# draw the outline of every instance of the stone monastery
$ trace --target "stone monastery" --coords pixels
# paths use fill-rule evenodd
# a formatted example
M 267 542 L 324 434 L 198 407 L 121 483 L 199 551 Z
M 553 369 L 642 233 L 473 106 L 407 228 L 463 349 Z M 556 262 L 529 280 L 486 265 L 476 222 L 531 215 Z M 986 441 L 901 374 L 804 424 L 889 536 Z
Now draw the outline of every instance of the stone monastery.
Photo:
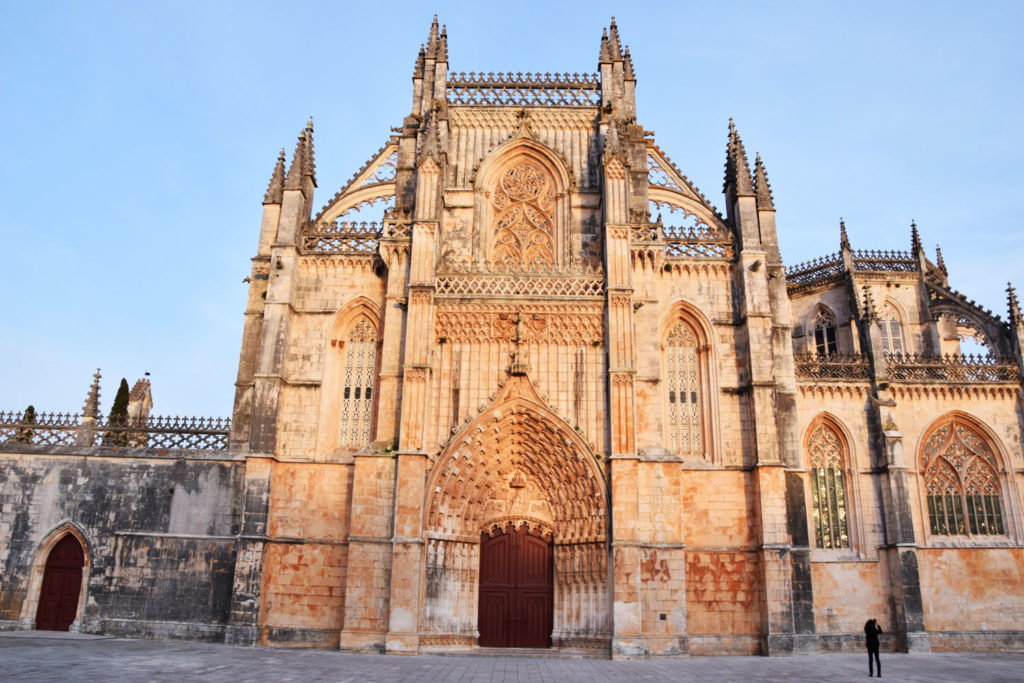
M 1024 548 L 1021 374 L 1024 320 L 1011 287 L 1006 322 L 951 288 L 941 253 L 926 257 L 915 225 L 907 251 L 858 251 L 841 225 L 837 253 L 786 268 L 779 253 L 772 193 L 763 161 L 749 158 L 735 126 L 728 124 L 723 213 L 712 207 L 637 120 L 634 65 L 613 21 L 600 40 L 597 74 L 481 74 L 449 71 L 446 32 L 435 20 L 415 62 L 411 111 L 347 185 L 316 212 L 312 122 L 302 132 L 289 163 L 282 152 L 269 182 L 250 281 L 232 419 L 228 421 L 152 417 L 148 380 L 135 385 L 128 419 L 105 418 L 99 412 L 99 372 L 81 415 L 4 413 L 0 424 L 0 627 L 399 653 L 529 647 L 620 658 L 696 654 L 781 654 L 862 648 L 864 620 L 877 616 L 885 630 L 883 646 L 894 650 L 1024 649 Z

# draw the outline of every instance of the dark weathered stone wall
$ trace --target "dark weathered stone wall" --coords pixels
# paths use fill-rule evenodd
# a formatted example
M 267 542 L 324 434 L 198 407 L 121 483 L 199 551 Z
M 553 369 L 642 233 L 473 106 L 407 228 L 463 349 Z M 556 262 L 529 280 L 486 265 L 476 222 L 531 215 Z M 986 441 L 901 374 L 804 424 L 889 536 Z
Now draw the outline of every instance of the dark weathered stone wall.
M 43 544 L 60 528 L 71 523 L 86 540 L 88 563 L 87 597 L 78 621 L 80 630 L 124 635 L 220 639 L 229 614 L 239 520 L 238 493 L 245 463 L 225 453 L 180 455 L 146 449 L 59 448 L 46 452 L 46 447 L 6 444 L 0 451 L 0 628 L 32 628 L 35 613 L 24 614 L 37 598 L 38 587 L 31 580 Z

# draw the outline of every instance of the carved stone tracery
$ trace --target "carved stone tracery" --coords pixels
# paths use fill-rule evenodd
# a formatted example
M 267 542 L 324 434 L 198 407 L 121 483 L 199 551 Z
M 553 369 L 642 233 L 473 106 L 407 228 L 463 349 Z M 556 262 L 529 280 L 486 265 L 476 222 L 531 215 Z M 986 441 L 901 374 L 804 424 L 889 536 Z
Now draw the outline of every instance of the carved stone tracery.
M 555 208 L 554 181 L 548 173 L 535 164 L 525 161 L 512 166 L 503 173 L 493 194 L 492 205 L 495 213 L 492 225 L 492 244 L 490 256 L 491 261 L 508 262 L 519 265 L 548 264 L 555 262 L 554 212 Z
M 921 460 L 931 533 L 935 535 L 987 535 L 1004 533 L 1002 517 L 1001 490 L 998 475 L 998 462 L 992 447 L 974 428 L 953 418 L 934 430 L 926 440 L 922 449 Z

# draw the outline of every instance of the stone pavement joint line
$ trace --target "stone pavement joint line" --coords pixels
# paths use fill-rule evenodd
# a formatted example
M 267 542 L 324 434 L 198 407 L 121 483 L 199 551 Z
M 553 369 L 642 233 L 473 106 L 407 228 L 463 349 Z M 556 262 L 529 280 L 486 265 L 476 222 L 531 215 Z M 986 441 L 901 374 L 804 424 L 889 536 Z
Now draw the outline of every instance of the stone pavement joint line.
M 247 680 L 356 682 L 363 683 L 406 681 L 425 683 L 440 681 L 474 682 L 531 681 L 573 682 L 713 680 L 717 683 L 760 681 L 852 681 L 866 678 L 865 654 L 832 654 L 769 658 L 751 656 L 666 658 L 626 661 L 485 656 L 435 656 L 403 657 L 347 653 L 326 650 L 249 648 L 203 643 L 62 637 L 0 632 L 0 681 L 40 681 L 69 680 L 108 681 L 135 680 L 160 681 L 231 681 Z M 960 653 L 882 654 L 883 675 L 889 680 L 934 683 L 945 681 L 1019 681 L 1024 667 L 1024 653 Z

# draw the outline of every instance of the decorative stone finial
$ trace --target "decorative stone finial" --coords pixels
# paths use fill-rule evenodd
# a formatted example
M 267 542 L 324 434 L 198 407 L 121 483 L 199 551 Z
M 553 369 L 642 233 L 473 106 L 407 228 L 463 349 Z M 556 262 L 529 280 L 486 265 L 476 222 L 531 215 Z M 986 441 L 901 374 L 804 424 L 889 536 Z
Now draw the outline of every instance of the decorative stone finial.
M 919 254 L 922 247 L 918 230 L 915 221 L 912 219 L 911 228 L 912 228 L 911 235 L 911 240 L 912 252 L 915 256 Z
M 607 29 L 603 29 L 600 47 L 599 62 L 611 62 L 612 60 L 611 52 L 609 42 Z
M 83 409 L 83 416 L 88 417 L 99 418 L 100 385 L 101 373 L 99 368 L 96 369 Z
M 312 181 L 314 187 L 316 186 L 315 165 L 313 146 L 313 121 L 312 116 L 303 131 L 300 133 L 286 179 L 284 189 L 302 189 L 302 181 L 304 177 L 309 177 Z
M 285 149 L 281 149 L 264 197 L 263 204 L 280 204 L 282 201 L 282 196 L 285 174 Z
M 614 16 L 611 19 L 609 30 L 609 46 L 611 59 L 616 61 L 622 59 L 622 53 L 620 40 L 616 22 Z
M 1022 319 L 1019 301 L 1012 283 L 1008 282 L 1007 285 L 1007 291 L 1009 315 L 1010 324 L 1015 325 L 1020 324 Z
M 843 218 L 840 218 L 840 246 L 841 250 L 846 251 L 850 250 L 851 248 L 846 229 L 845 223 Z
M 630 51 L 627 45 L 624 50 L 624 80 L 636 80 Z
M 446 25 L 442 25 L 442 28 L 439 41 L 437 53 L 437 60 L 440 62 L 448 62 L 448 49 Z
M 757 208 L 760 210 L 774 210 L 773 196 L 765 167 L 758 152 L 755 159 L 754 186 L 757 202 Z
M 944 261 L 940 246 L 936 244 L 936 265 L 944 274 L 948 276 L 948 271 Z
M 729 119 L 729 137 L 727 145 L 727 157 L 725 169 L 725 176 L 723 191 L 727 191 L 731 183 L 735 188 L 737 195 L 742 196 L 749 196 L 754 195 L 753 187 L 749 165 L 743 144 L 732 118 Z
M 426 47 L 426 57 L 432 59 L 437 59 L 440 45 L 439 25 L 437 16 L 435 13 L 429 32 Z

